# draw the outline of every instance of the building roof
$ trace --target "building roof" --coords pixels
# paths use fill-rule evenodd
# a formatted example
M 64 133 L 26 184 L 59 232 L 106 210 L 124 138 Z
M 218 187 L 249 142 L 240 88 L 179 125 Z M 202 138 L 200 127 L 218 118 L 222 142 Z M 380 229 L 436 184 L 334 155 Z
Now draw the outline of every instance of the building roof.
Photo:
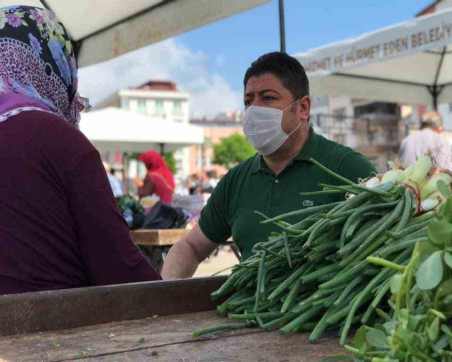
M 436 0 L 434 1 L 425 7 L 420 11 L 416 14 L 416 18 L 417 17 L 433 13 L 436 11 L 436 7 L 439 3 L 443 1 L 444 0 Z
M 131 89 L 139 90 L 160 91 L 178 91 L 177 87 L 175 83 L 171 81 L 161 80 L 151 80 L 137 87 Z
M 221 113 L 216 116 L 212 118 L 202 117 L 204 118 L 194 118 L 189 121 L 191 124 L 198 125 L 206 127 L 213 127 L 217 126 L 228 127 L 240 127 L 242 124 L 241 113 L 237 111 L 233 112 Z
M 202 118 L 200 119 L 191 119 L 189 122 L 190 124 L 205 127 L 232 127 L 234 128 L 243 126 L 241 121 L 226 120 L 205 119 Z

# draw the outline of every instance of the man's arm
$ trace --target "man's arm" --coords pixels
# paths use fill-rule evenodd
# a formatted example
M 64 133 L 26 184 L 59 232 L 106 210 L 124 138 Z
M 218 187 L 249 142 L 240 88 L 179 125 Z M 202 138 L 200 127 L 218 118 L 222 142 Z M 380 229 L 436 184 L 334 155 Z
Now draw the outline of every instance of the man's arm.
M 366 179 L 370 177 L 375 176 L 376 170 L 374 166 L 366 157 L 359 153 L 353 151 L 345 155 L 340 163 L 337 171 L 341 175 L 355 182 L 358 182 L 362 179 Z
M 137 192 L 138 190 L 138 195 L 140 198 L 152 195 L 154 191 L 154 187 L 151 179 L 148 174 L 146 176 L 143 181 L 142 185 L 139 186 Z
M 173 279 L 188 278 L 192 276 L 200 263 L 212 253 L 218 245 L 207 238 L 197 224 L 188 234 L 172 246 L 165 260 L 161 273 L 163 279 Z

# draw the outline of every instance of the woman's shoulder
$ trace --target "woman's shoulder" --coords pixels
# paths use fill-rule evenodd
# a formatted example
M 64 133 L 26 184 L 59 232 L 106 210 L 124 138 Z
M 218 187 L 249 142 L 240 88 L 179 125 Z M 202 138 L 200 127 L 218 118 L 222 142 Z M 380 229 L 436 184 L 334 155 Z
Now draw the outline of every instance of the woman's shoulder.
M 29 123 L 40 133 L 44 140 L 65 144 L 68 148 L 72 145 L 82 145 L 89 146 L 89 148 L 93 148 L 93 146 L 82 132 L 59 115 L 54 113 L 43 111 L 31 111 L 27 116 Z
M 89 153 L 97 152 L 95 148 L 82 132 L 60 116 L 56 114 L 44 111 L 30 111 L 19 114 L 16 119 L 18 127 L 22 127 L 27 130 L 33 136 L 30 140 L 34 145 L 42 151 L 44 155 L 63 161 L 69 157 L 73 163 L 75 159 Z

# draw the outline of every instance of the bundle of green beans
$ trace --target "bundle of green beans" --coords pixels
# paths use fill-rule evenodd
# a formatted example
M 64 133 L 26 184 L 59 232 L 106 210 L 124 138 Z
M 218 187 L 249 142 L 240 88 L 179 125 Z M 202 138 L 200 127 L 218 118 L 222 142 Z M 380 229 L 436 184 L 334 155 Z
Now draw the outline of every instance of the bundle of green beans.
M 323 185 L 322 193 L 342 192 L 353 196 L 342 201 L 298 210 L 271 218 L 264 217 L 263 223 L 276 223 L 282 231 L 271 235 L 268 240 L 254 245 L 254 255 L 235 266 L 231 274 L 221 288 L 212 293 L 212 299 L 223 302 L 216 307 L 219 313 L 241 323 L 227 324 L 194 332 L 195 336 L 231 328 L 239 328 L 247 326 L 257 326 L 264 329 L 279 329 L 285 333 L 304 331 L 311 332 L 309 339 L 314 342 L 328 329 L 341 329 L 341 344 L 345 341 L 353 322 L 366 322 L 375 315 L 376 308 L 389 290 L 391 277 L 397 272 L 390 269 L 381 269 L 366 262 L 368 256 L 377 256 L 401 265 L 408 261 L 415 243 L 427 237 L 427 225 L 434 212 L 419 213 L 419 203 L 415 194 L 402 184 L 390 181 L 371 188 L 356 184 L 334 173 L 315 161 L 311 160 L 326 172 L 341 180 L 344 185 Z M 283 220 L 288 217 L 298 216 L 301 221 L 290 224 Z
M 345 346 L 355 357 L 352 361 L 381 362 L 395 362 L 410 361 L 447 362 L 452 361 L 452 207 L 452 196 L 450 190 L 446 190 L 447 201 L 442 206 L 428 226 L 428 240 L 417 242 L 408 264 L 396 264 L 382 258 L 373 257 L 367 258 L 370 263 L 397 271 L 391 281 L 391 294 L 386 303 L 391 306 L 390 310 L 381 313 L 384 317 L 381 321 L 363 326 L 358 330 L 350 346 Z

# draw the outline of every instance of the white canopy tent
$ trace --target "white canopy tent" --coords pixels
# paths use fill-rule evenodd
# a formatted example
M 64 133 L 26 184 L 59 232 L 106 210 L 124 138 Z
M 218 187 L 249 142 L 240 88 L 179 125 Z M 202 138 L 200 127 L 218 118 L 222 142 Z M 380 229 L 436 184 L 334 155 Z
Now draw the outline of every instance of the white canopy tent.
M 312 95 L 346 96 L 391 102 L 418 104 L 426 104 L 434 108 L 440 103 L 450 102 L 452 98 L 452 9 L 415 19 L 353 38 L 295 55 L 300 62 L 306 69 L 310 82 Z
M 63 0 L 3 0 L 1 5 L 18 4 L 46 7 L 53 10 L 68 30 L 76 44 L 76 48 L 80 67 L 86 66 L 108 60 L 123 54 L 193 29 L 209 23 L 246 10 L 270 1 L 270 0 L 126 0 L 79 0 L 75 1 Z
M 202 144 L 204 140 L 203 128 L 187 124 L 166 120 L 153 119 L 148 116 L 142 115 L 138 113 L 111 107 L 87 113 L 83 113 L 80 123 L 80 129 L 101 153 L 106 152 L 114 152 L 118 151 L 132 153 L 139 152 L 143 152 L 151 148 L 160 151 L 163 146 L 165 151 L 173 151 L 179 148 L 197 144 Z

